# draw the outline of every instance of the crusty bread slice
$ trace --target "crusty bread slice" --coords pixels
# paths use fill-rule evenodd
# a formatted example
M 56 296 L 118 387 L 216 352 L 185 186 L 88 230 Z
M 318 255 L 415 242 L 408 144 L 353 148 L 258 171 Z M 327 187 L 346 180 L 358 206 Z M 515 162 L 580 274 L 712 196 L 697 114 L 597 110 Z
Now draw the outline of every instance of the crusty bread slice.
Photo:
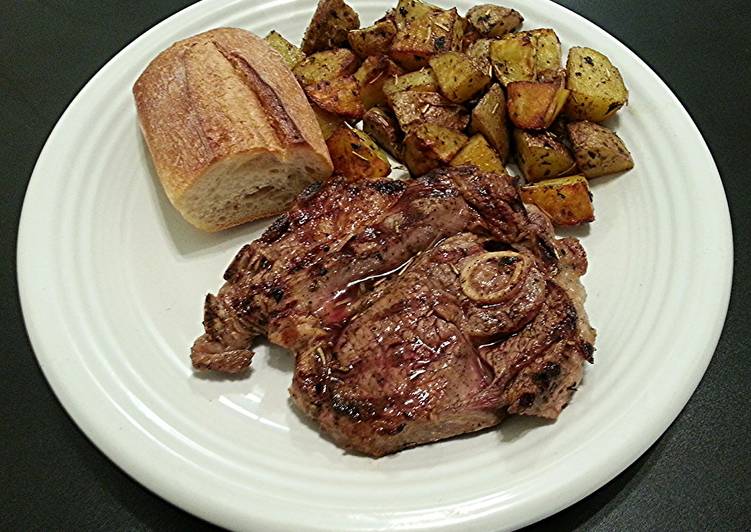
M 154 59 L 138 79 L 133 88 L 140 124 L 158 175 L 171 202 L 188 222 L 205 231 L 215 231 L 282 212 L 307 184 L 327 178 L 332 172 L 331 160 L 315 116 L 302 90 L 291 72 L 264 40 L 244 30 L 220 27 L 176 43 Z

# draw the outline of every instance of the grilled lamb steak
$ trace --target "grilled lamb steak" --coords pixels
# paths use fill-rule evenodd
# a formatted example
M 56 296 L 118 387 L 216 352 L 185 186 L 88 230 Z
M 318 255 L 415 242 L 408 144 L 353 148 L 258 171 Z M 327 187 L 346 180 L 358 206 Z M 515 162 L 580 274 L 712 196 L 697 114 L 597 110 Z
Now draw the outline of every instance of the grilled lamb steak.
M 476 172 L 474 168 L 442 169 L 410 182 L 380 181 L 353 184 L 335 180 L 305 192 L 290 211 L 275 222 L 259 240 L 243 248 L 225 273 L 226 282 L 217 296 L 206 297 L 204 332 L 191 349 L 194 367 L 239 372 L 250 364 L 252 339 L 260 334 L 296 352 L 296 365 L 291 392 L 294 402 L 342 447 L 375 456 L 495 425 L 510 413 L 556 418 L 580 381 L 584 362 L 592 358 L 594 335 L 583 310 L 584 293 L 578 278 L 587 270 L 585 251 L 575 239 L 555 239 L 549 220 L 540 210 L 522 205 L 510 177 Z
M 377 457 L 410 446 L 481 429 L 498 423 L 507 412 L 555 418 L 568 401 L 581 377 L 583 361 L 591 355 L 593 337 L 589 328 L 581 326 L 575 304 L 563 285 L 548 277 L 528 253 L 512 250 L 490 252 L 485 249 L 488 239 L 465 233 L 447 239 L 422 255 L 399 276 L 381 285 L 367 308 L 352 319 L 331 343 L 298 353 L 292 391 L 295 403 L 318 423 L 339 445 Z

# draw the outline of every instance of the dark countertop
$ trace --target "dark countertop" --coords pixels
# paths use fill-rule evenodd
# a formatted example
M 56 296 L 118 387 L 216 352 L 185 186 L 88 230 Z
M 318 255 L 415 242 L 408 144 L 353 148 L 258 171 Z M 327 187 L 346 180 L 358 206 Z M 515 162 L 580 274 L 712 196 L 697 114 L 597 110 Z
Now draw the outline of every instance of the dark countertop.
M 583 501 L 531 528 L 598 530 L 751 530 L 751 443 L 751 403 L 747 398 L 751 377 L 751 343 L 746 337 L 751 320 L 751 247 L 751 182 L 746 157 L 751 151 L 751 125 L 745 115 L 751 93 L 751 45 L 745 1 L 704 2 L 680 0 L 615 2 L 569 0 L 560 2 L 593 21 L 624 42 L 657 71 L 685 105 L 705 137 L 719 167 L 729 201 L 734 231 L 735 267 L 733 291 L 727 321 L 715 355 L 703 380 L 681 415 L 651 449 L 621 475 Z M 0 32 L 0 156 L 4 169 L 0 231 L 4 243 L 1 312 L 9 320 L 1 333 L 4 358 L 0 432 L 0 468 L 2 478 L 0 530 L 70 529 L 178 530 L 209 528 L 206 524 L 153 495 L 116 467 L 87 440 L 55 399 L 36 362 L 26 336 L 17 296 L 15 243 L 24 192 L 38 154 L 61 113 L 82 86 L 112 56 L 150 26 L 192 2 L 181 0 L 111 2 L 59 0 L 0 1 L 2 28 Z

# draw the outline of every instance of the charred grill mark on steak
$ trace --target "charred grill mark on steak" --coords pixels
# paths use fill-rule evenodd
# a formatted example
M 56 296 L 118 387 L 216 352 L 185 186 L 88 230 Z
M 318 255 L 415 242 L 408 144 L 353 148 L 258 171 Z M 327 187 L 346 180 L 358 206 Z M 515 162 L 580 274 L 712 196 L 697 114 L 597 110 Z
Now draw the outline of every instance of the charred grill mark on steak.
M 246 244 L 237 254 L 226 270 L 223 277 L 226 282 L 234 282 L 245 271 L 252 268 L 250 264 L 253 256 L 250 244 Z
M 306 186 L 303 190 L 299 195 L 297 199 L 298 203 L 304 203 L 308 201 L 314 197 L 320 191 L 323 186 L 321 182 L 313 182 Z
M 403 193 L 407 185 L 403 181 L 391 180 L 378 180 L 374 181 L 366 182 L 366 185 L 372 187 L 380 193 L 387 195 L 395 195 Z
M 260 238 L 261 242 L 268 244 L 272 244 L 279 240 L 289 232 L 292 227 L 290 217 L 286 213 L 279 216 L 266 230 Z
M 259 334 L 296 352 L 295 372 L 290 392 L 295 403 L 342 447 L 375 456 L 495 425 L 509 413 L 555 418 L 569 401 L 581 379 L 583 362 L 592 359 L 594 333 L 584 313 L 584 292 L 578 279 L 587 268 L 585 251 L 575 239 L 556 239 L 547 217 L 540 210 L 522 205 L 511 177 L 479 173 L 473 168 L 440 169 L 412 181 L 373 181 L 357 184 L 335 179 L 305 190 L 290 210 L 274 222 L 259 240 L 242 248 L 225 272 L 226 282 L 217 295 L 206 297 L 204 333 L 194 344 L 191 355 L 195 368 L 237 372 L 247 368 L 252 356 L 251 343 Z

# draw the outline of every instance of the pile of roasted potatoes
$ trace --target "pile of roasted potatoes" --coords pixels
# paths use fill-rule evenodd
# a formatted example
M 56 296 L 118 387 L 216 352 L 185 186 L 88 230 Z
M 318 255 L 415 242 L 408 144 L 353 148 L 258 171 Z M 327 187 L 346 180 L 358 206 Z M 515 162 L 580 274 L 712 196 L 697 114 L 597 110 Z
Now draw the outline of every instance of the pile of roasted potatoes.
M 574 225 L 595 220 L 588 179 L 632 169 L 634 160 L 616 132 L 600 124 L 625 106 L 629 97 L 620 72 L 605 55 L 590 48 L 572 47 L 563 68 L 561 42 L 553 29 L 545 28 L 520 31 L 524 19 L 517 10 L 488 4 L 474 6 L 463 17 L 454 9 L 443 9 L 419 0 L 402 0 L 371 26 L 361 28 L 358 14 L 342 0 L 320 0 L 299 49 L 275 31 L 265 37 L 294 73 L 312 105 L 329 149 L 336 173 L 352 180 L 383 178 L 392 171 L 387 154 L 405 166 L 416 177 L 441 166 L 473 165 L 484 171 L 506 173 L 506 163 L 515 162 L 521 174 L 519 181 L 523 200 L 541 207 L 557 225 Z

